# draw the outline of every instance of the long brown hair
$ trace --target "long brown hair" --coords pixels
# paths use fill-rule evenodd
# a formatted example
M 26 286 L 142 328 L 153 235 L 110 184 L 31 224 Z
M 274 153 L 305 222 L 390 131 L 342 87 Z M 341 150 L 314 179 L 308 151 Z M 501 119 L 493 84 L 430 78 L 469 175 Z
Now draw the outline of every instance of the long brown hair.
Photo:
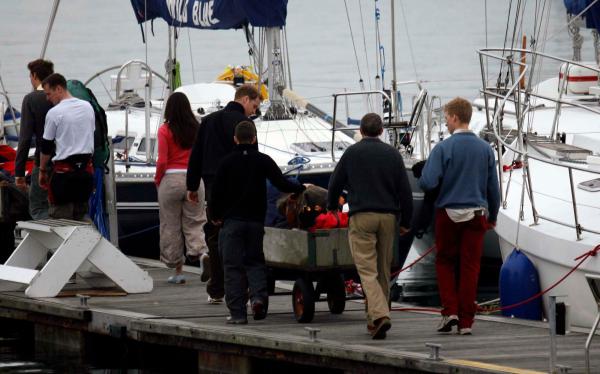
M 199 124 L 192 111 L 190 103 L 186 95 L 180 92 L 175 92 L 169 96 L 167 101 L 164 115 L 166 120 L 173 135 L 175 143 L 183 149 L 190 149 L 194 143 L 199 126 Z

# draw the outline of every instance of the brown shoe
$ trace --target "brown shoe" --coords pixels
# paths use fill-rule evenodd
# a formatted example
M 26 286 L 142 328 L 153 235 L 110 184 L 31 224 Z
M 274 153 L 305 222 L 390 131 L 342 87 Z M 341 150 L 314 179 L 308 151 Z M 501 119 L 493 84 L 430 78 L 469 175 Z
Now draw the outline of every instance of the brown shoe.
M 366 327 L 371 331 L 372 339 L 377 340 L 386 339 L 386 333 L 391 327 L 391 322 L 389 317 L 382 317 L 374 321 L 373 329 L 371 330 L 370 326 Z

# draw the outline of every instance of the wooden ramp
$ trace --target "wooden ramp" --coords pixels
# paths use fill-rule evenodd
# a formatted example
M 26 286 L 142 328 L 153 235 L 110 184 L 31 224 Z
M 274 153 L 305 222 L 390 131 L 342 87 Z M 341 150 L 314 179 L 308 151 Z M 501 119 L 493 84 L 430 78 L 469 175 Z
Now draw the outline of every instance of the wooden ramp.
M 314 321 L 309 324 L 300 324 L 295 321 L 291 308 L 291 295 L 271 296 L 268 319 L 261 321 L 249 320 L 249 324 L 244 326 L 225 325 L 227 310 L 225 305 L 208 305 L 204 284 L 200 282 L 197 271 L 186 273 L 187 281 L 185 285 L 167 284 L 166 279 L 172 272 L 148 260 L 142 267 L 154 278 L 154 290 L 147 294 L 132 294 L 125 296 L 93 296 L 87 300 L 87 306 L 77 297 L 35 299 L 26 297 L 17 284 L 0 281 L 0 317 L 30 321 L 36 324 L 54 324 L 57 329 L 67 325 L 71 331 L 79 329 L 83 332 L 115 336 L 115 331 L 120 331 L 122 336 L 144 343 L 166 345 L 198 350 L 199 368 L 219 370 L 224 357 L 233 357 L 244 362 L 231 369 L 231 358 L 227 360 L 231 372 L 241 371 L 252 372 L 252 361 L 268 359 L 335 369 L 347 372 L 510 373 L 549 372 L 549 332 L 545 323 L 513 320 L 496 317 L 481 317 L 477 319 L 472 336 L 440 335 L 434 331 L 440 317 L 434 314 L 407 312 L 393 312 L 391 329 L 386 340 L 373 341 L 367 333 L 364 316 L 364 306 L 361 301 L 348 302 L 345 313 L 338 315 L 329 314 L 326 303 L 318 303 Z M 569 373 L 584 373 L 584 349 L 586 334 L 581 331 L 558 337 L 558 364 L 570 367 Z M 600 339 L 592 346 L 591 361 L 592 372 L 600 373 Z M 440 359 L 432 359 L 428 343 L 441 345 Z M 314 342 L 310 337 L 306 327 L 321 329 Z M 74 284 L 65 288 L 74 292 L 85 285 Z

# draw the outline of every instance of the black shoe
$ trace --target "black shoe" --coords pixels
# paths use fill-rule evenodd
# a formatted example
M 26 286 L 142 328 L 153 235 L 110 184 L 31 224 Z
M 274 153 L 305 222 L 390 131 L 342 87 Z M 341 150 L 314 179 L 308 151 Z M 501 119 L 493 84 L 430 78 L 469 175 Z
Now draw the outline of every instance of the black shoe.
M 267 308 L 265 304 L 261 301 L 256 301 L 252 303 L 253 319 L 256 320 L 262 320 L 266 318 L 267 314 Z
M 231 317 L 227 317 L 226 324 L 240 325 L 244 325 L 248 324 L 248 320 L 245 318 L 234 318 L 230 316 Z
M 372 339 L 377 340 L 385 339 L 386 337 L 386 333 L 391 327 L 391 322 L 389 318 L 387 317 L 382 317 L 374 321 L 374 328 L 371 333 L 372 335 Z

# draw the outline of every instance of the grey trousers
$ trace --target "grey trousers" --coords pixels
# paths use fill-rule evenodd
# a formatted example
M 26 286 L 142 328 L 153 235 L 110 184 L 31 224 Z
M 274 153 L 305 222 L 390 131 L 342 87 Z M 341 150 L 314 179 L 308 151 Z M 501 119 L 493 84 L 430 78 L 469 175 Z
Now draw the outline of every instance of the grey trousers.
M 238 319 L 247 318 L 247 290 L 250 289 L 251 302 L 260 301 L 268 305 L 267 274 L 263 249 L 264 226 L 262 222 L 243 221 L 232 219 L 226 219 L 219 235 L 219 248 L 223 260 L 225 295 L 226 303 L 232 317 Z
M 207 221 L 204 200 L 204 188 L 202 182 L 198 191 L 199 197 L 199 203 L 194 203 L 186 200 L 186 174 L 182 173 L 166 174 L 162 179 L 158 191 L 160 227 L 160 260 L 171 268 L 177 267 L 185 262 L 185 256 L 184 249 L 187 250 L 187 255 L 197 256 L 208 251 L 206 244 L 203 227 Z

